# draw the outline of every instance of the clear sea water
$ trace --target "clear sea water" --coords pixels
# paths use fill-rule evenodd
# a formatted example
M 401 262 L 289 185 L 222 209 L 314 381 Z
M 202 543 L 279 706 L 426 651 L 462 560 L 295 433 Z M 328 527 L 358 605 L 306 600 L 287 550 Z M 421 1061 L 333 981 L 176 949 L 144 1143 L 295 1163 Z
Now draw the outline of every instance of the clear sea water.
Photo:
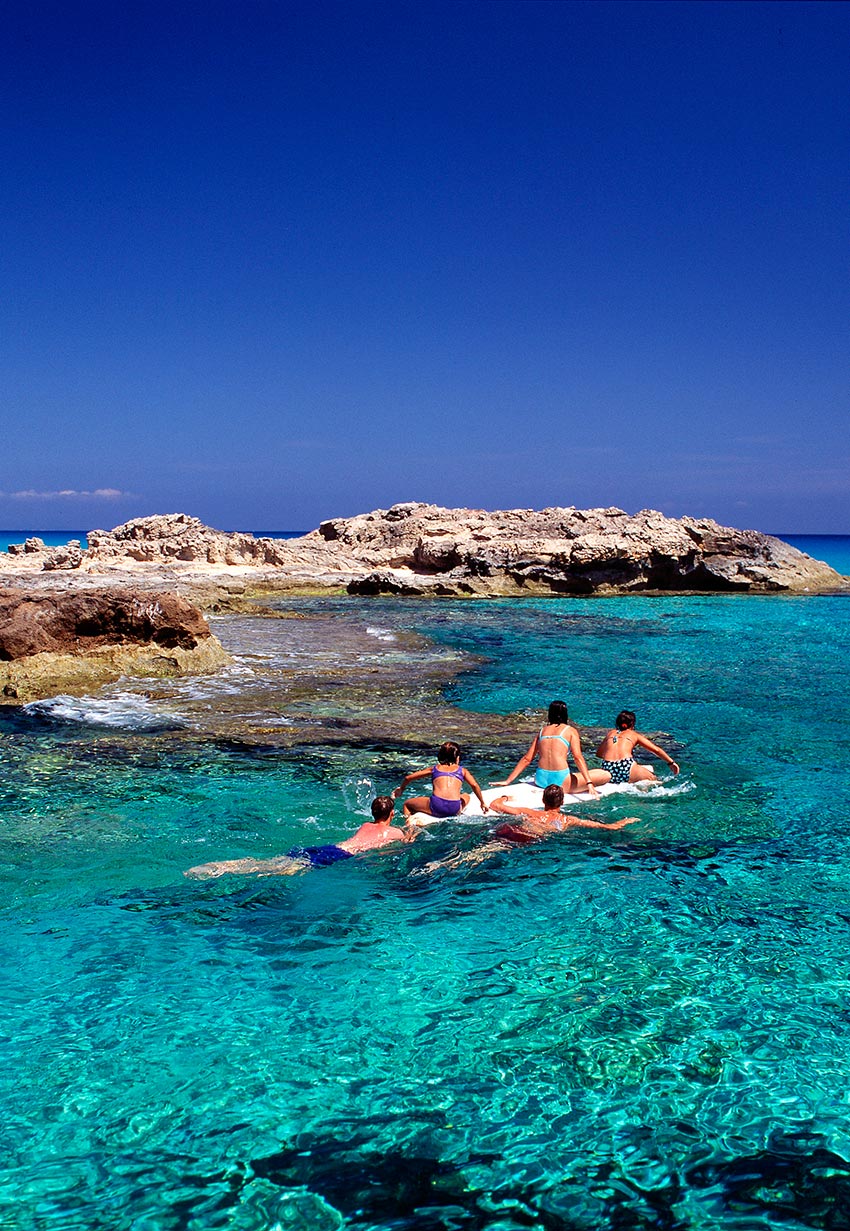
M 529 737 L 547 701 L 564 695 L 576 722 L 607 725 L 622 706 L 636 709 L 642 728 L 674 737 L 683 773 L 651 796 L 619 795 L 581 809 L 602 819 L 636 814 L 640 823 L 620 832 L 567 834 L 478 863 L 428 869 L 484 841 L 487 822 L 434 826 L 416 843 L 286 879 L 187 881 L 182 871 L 196 863 L 337 840 L 361 821 L 371 795 L 394 786 L 410 752 L 363 741 L 301 752 L 195 738 L 180 693 L 158 708 L 132 689 L 30 713 L 0 710 L 2 880 L 0 944 L 4 965 L 0 1225 L 25 1231 L 329 1228 L 739 1229 L 850 1226 L 850 847 L 844 713 L 850 688 L 850 601 L 840 597 L 732 597 L 462 602 L 303 600 L 303 613 L 368 632 L 375 656 L 397 654 L 408 630 L 426 637 L 436 661 L 448 649 L 476 654 L 477 669 L 454 678 L 446 699 L 475 713 L 528 711 Z M 503 776 L 523 748 L 499 754 L 482 742 L 468 759 L 481 781 Z M 304 621 L 256 621 L 258 637 L 290 639 L 293 663 L 304 647 Z M 205 680 L 196 695 L 214 712 L 244 677 L 237 673 Z M 223 618 L 215 629 L 226 643 L 240 625 Z M 360 654 L 366 679 L 378 660 Z

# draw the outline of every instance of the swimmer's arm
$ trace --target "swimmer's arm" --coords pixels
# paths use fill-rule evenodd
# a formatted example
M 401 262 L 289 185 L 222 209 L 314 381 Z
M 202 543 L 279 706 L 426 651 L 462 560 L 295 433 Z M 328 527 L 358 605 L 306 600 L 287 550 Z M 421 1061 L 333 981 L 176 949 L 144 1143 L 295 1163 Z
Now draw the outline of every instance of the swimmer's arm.
M 510 785 L 520 773 L 531 764 L 537 755 L 538 743 L 538 736 L 535 737 L 525 755 L 519 760 L 514 768 L 505 780 L 492 782 L 491 786 L 497 787 Z
M 500 796 L 493 800 L 489 806 L 490 810 L 502 814 L 506 814 L 524 816 L 528 815 L 528 809 L 508 804 L 506 801 L 511 797 L 508 796 Z
M 483 797 L 481 789 L 477 781 L 474 777 L 467 769 L 463 770 L 464 779 L 472 788 L 479 801 L 483 812 L 488 812 L 488 806 Z
M 394 799 L 398 797 L 405 789 L 410 782 L 415 780 L 427 777 L 431 774 L 431 769 L 427 768 L 419 771 L 413 771 L 405 775 L 400 786 L 396 788 L 390 793 L 390 797 Z
M 672 770 L 674 775 L 678 775 L 680 768 L 678 764 L 665 751 L 642 734 L 636 732 L 634 742 L 666 762 Z
M 628 825 L 638 822 L 640 818 L 634 817 L 624 818 L 618 821 L 606 823 L 593 821 L 585 818 L 580 818 L 570 815 L 566 815 L 564 819 L 570 826 L 574 826 L 598 828 L 612 830 L 620 829 Z

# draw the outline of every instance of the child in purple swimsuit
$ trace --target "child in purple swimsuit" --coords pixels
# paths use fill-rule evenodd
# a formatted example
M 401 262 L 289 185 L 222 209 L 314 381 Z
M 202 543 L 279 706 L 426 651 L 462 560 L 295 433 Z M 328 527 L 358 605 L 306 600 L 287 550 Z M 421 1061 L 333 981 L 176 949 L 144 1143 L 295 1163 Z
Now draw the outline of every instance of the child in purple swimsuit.
M 470 794 L 462 792 L 462 784 L 468 784 L 477 797 L 484 813 L 489 811 L 478 783 L 471 773 L 460 765 L 461 751 L 456 743 L 447 740 L 437 751 L 437 764 L 431 768 L 407 773 L 400 786 L 390 794 L 393 799 L 397 798 L 411 781 L 430 776 L 433 784 L 431 796 L 412 797 L 404 803 L 404 816 L 407 820 L 416 812 L 428 813 L 432 816 L 442 818 L 458 815 L 469 802 Z

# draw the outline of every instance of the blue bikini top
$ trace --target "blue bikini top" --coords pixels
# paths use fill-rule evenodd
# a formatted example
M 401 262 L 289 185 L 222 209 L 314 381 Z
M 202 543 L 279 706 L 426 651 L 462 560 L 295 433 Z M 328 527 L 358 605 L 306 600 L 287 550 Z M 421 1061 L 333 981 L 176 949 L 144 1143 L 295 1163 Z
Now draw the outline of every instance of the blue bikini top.
M 565 746 L 568 750 L 570 747 L 570 742 L 561 734 L 550 735 L 546 736 L 542 734 L 543 728 L 542 726 L 538 737 L 538 741 L 559 739 Z

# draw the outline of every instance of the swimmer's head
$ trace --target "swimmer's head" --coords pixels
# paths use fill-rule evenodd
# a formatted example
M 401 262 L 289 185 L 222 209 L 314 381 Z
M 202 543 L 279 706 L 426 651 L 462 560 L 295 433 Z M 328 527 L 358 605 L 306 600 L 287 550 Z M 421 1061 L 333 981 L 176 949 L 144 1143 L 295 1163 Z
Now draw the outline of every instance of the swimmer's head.
M 615 723 L 616 728 L 620 730 L 626 730 L 635 728 L 636 717 L 634 712 L 624 710 L 619 713 L 616 718 Z
M 449 765 L 460 762 L 461 756 L 461 751 L 458 745 L 452 741 L 445 741 L 439 748 L 437 752 L 437 760 L 438 764 Z
M 568 713 L 567 704 L 561 700 L 555 700 L 549 705 L 547 722 L 550 724 L 563 724 L 568 722 Z
M 564 799 L 564 793 L 562 787 L 558 785 L 553 784 L 546 787 L 543 791 L 542 800 L 545 809 L 550 809 L 559 808 L 563 805 Z
M 371 811 L 373 818 L 376 822 L 382 822 L 386 821 L 392 817 L 394 809 L 394 800 L 388 796 L 378 796 L 372 802 L 371 807 Z

